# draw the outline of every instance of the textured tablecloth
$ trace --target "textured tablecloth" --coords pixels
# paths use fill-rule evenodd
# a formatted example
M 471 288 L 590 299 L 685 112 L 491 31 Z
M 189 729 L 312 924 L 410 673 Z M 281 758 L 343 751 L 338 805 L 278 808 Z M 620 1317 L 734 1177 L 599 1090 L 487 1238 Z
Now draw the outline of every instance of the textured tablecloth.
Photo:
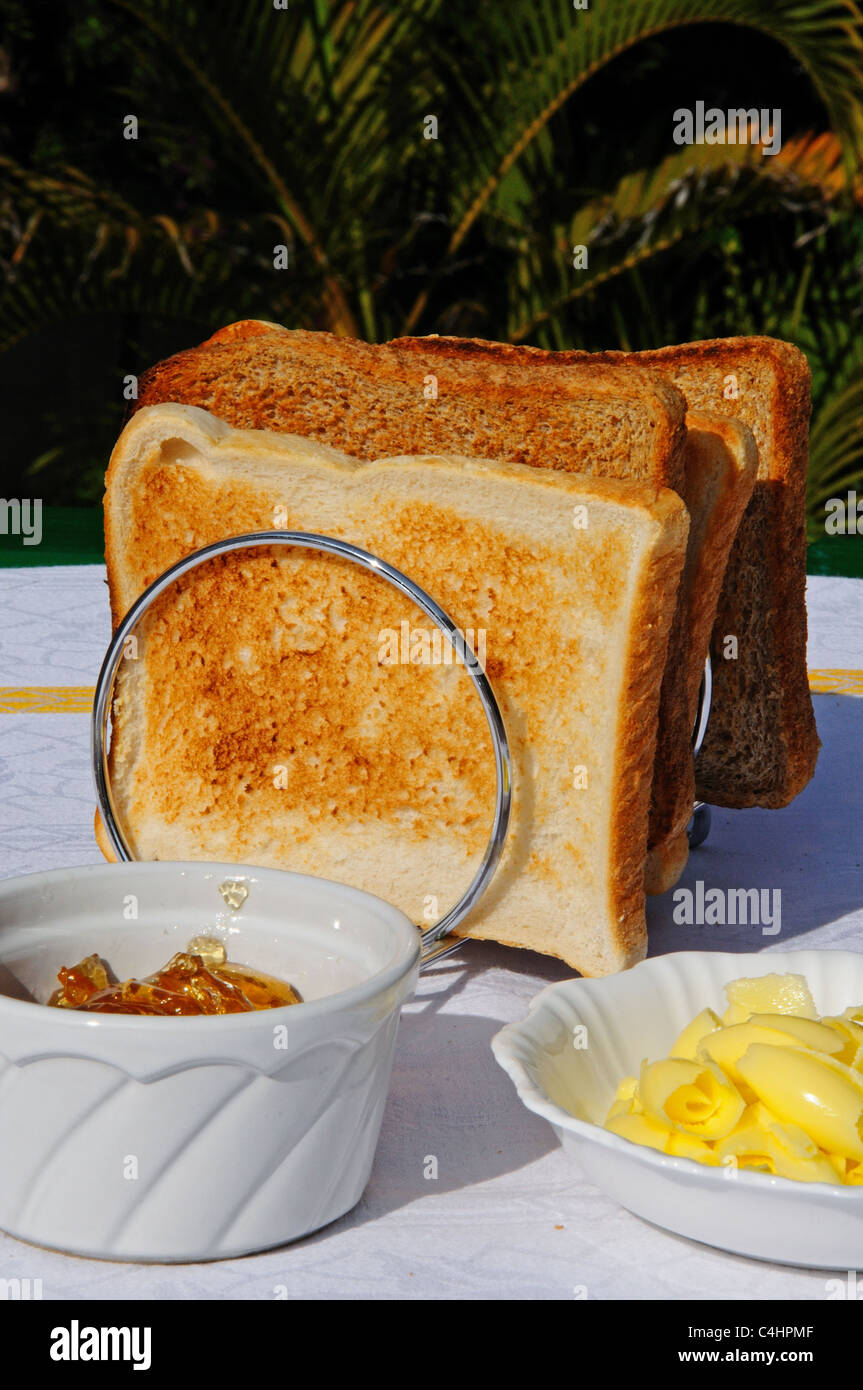
M 710 1250 L 646 1225 L 599 1192 L 563 1154 L 549 1125 L 523 1108 L 488 1046 L 501 1023 L 520 1019 L 540 986 L 573 973 L 560 962 L 490 944 L 472 943 L 421 978 L 417 998 L 404 1010 L 388 1107 L 371 1182 L 359 1207 L 324 1231 L 278 1252 L 206 1265 L 162 1266 L 109 1264 L 45 1252 L 0 1235 L 0 1279 L 42 1279 L 43 1298 L 295 1298 L 570 1298 L 583 1287 L 589 1299 L 824 1299 L 828 1274 L 756 1263 Z M 682 884 L 702 878 L 711 886 L 765 886 L 782 888 L 782 935 L 765 939 L 757 927 L 683 927 L 673 924 L 671 894 L 649 902 L 651 954 L 698 947 L 745 952 L 798 946 L 863 950 L 863 700 L 850 695 L 818 695 L 815 708 L 823 749 L 813 784 L 785 811 L 714 812 L 711 838 L 692 857 Z M 87 714 L 0 713 L 0 876 L 100 861 L 93 838 Z M 90 566 L 0 571 L 0 683 L 3 687 L 92 686 L 107 642 L 109 623 L 104 571 Z M 863 581 L 812 577 L 809 582 L 810 669 L 863 667 Z M 424 1178 L 424 1158 L 438 1158 L 438 1179 Z

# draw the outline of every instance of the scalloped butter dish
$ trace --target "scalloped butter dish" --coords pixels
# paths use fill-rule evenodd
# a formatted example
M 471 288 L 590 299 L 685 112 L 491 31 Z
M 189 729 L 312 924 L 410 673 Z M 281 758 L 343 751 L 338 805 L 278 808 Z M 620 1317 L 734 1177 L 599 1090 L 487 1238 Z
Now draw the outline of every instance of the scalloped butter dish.
M 370 1174 L 388 1090 L 400 1009 L 417 984 L 420 937 L 404 913 L 368 893 L 299 874 L 232 864 L 148 862 L 89 866 L 0 880 L 0 1229 L 37 1245 L 113 1260 L 188 1261 L 232 1257 L 284 1244 L 326 1225 L 357 1204 Z M 149 974 L 201 934 L 222 939 L 230 961 L 292 983 L 303 1003 L 212 1017 L 149 1017 L 45 1007 L 62 968 L 95 951 L 123 978 Z M 242 885 L 237 895 L 219 893 L 227 880 Z
M 726 1009 L 725 986 L 738 978 L 788 973 L 805 976 L 820 1015 L 835 1015 L 863 1001 L 863 954 L 828 950 L 769 952 L 753 956 L 733 953 L 684 952 L 653 958 L 619 974 L 598 979 L 575 978 L 549 986 L 533 1000 L 527 1018 L 503 1028 L 491 1042 L 495 1058 L 513 1081 L 525 1107 L 550 1121 L 565 1150 L 572 1152 L 590 1181 L 636 1215 L 679 1235 L 737 1254 L 784 1264 L 848 1271 L 863 1264 L 863 1188 L 798 1181 L 752 1170 L 709 1166 L 637 1144 L 602 1127 L 617 1086 L 625 1075 L 638 1075 L 643 1060 L 665 1058 L 677 1037 L 698 1013 L 708 1007 L 720 1014 Z

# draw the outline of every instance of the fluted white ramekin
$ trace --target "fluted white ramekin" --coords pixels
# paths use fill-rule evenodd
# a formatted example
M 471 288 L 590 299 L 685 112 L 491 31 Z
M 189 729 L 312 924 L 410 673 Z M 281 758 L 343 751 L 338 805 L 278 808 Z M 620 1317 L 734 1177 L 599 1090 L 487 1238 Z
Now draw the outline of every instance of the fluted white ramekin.
M 158 862 L 96 865 L 0 881 L 0 1228 L 25 1240 L 79 1254 L 122 1260 L 183 1261 L 235 1256 L 291 1241 L 332 1221 L 358 1202 L 370 1173 L 385 1104 L 401 1005 L 416 986 L 420 934 L 403 913 L 367 893 L 299 874 L 227 864 Z M 121 977 L 151 973 L 202 932 L 224 938 L 229 959 L 293 982 L 306 1002 L 286 1008 L 218 1017 L 134 1017 L 53 1009 L 27 999 L 47 1000 L 59 969 L 96 950 Z M 238 912 L 227 908 L 217 888 L 227 879 L 242 879 L 249 896 Z
M 509 1075 L 526 1107 L 550 1121 L 564 1148 L 573 1153 L 590 1180 L 636 1214 L 677 1234 L 740 1254 L 781 1263 L 847 1271 L 863 1267 L 863 1189 L 793 1181 L 751 1171 L 713 1168 L 640 1146 L 601 1128 L 618 1082 L 627 1074 L 638 1074 L 642 1060 L 663 1058 L 684 1026 L 706 1006 L 725 1012 L 724 984 L 739 977 L 792 972 L 806 976 L 820 1014 L 834 1014 L 863 1001 L 863 954 L 826 950 L 747 954 L 688 952 L 653 958 L 619 974 L 599 979 L 572 979 L 545 988 L 532 1002 L 528 1018 L 503 1028 L 491 1042 L 495 1057 Z

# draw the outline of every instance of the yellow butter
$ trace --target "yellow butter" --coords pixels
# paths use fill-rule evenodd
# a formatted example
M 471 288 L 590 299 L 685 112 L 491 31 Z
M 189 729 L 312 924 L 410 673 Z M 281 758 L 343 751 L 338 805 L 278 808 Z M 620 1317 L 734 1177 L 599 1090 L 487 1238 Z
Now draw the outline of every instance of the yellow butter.
M 746 1082 L 737 1068 L 737 1061 L 753 1043 L 786 1048 L 791 1041 L 786 1033 L 756 1025 L 751 1021 L 726 1027 L 704 1038 L 699 1046 L 702 1057 L 715 1063 L 736 1086 Z
M 837 1056 L 842 1051 L 843 1045 L 842 1041 L 837 1042 L 837 1030 L 827 1025 L 825 1020 L 818 1021 L 800 1016 L 776 1014 L 753 1014 L 748 1021 L 754 1025 L 786 1034 L 805 1047 Z M 863 1043 L 863 1029 L 860 1029 L 860 1043 Z
M 646 1114 L 676 1130 L 704 1139 L 718 1139 L 730 1132 L 743 1112 L 744 1102 L 736 1089 L 713 1063 L 680 1059 L 667 1060 L 643 1064 L 639 1080 L 638 1093 Z
M 681 1033 L 670 1050 L 670 1057 L 692 1060 L 696 1059 L 698 1045 L 706 1035 L 722 1027 L 721 1021 L 717 1014 L 711 1009 L 707 1008 L 700 1013 Z
M 844 1179 L 845 1184 L 853 1186 L 863 1185 L 863 1163 L 849 1161 L 846 1162 L 846 1167 Z
M 762 1103 L 749 1106 L 733 1132 L 715 1146 L 721 1164 L 726 1165 L 731 1161 L 739 1168 L 758 1170 L 799 1181 L 821 1182 L 840 1186 L 842 1179 L 826 1155 L 822 1154 L 815 1144 L 803 1130 L 793 1125 L 783 1125 L 774 1118 Z
M 741 978 L 726 985 L 726 996 L 732 1009 L 745 1010 L 747 1018 L 754 1013 L 793 1015 L 816 1020 L 817 1014 L 809 987 L 803 976 L 790 973 Z M 735 1017 L 732 1022 L 743 1022 L 742 1018 Z
M 631 1100 L 635 1097 L 637 1090 L 637 1079 L 633 1074 L 624 1078 L 619 1084 L 615 1093 L 615 1100 Z
M 756 1170 L 792 1180 L 863 1187 L 863 1005 L 849 1007 L 842 1015 L 818 1019 L 809 988 L 801 975 L 771 975 L 734 980 L 727 985 L 728 1008 L 721 1019 L 711 1008 L 703 1009 L 679 1035 L 665 1060 L 643 1061 L 639 1077 L 628 1076 L 619 1084 L 605 1124 L 609 1130 L 671 1156 L 693 1159 L 707 1165 Z
M 838 1056 L 831 1056 L 825 1053 L 815 1054 L 822 1065 L 841 1077 L 853 1086 L 863 1098 L 863 1076 L 857 1069 L 842 1062 Z
M 609 1109 L 607 1119 L 619 1114 L 642 1113 L 642 1107 L 637 1095 L 637 1078 L 633 1076 L 626 1076 L 618 1085 L 611 1105 Z
M 820 1148 L 863 1160 L 863 1140 L 860 1129 L 863 1118 L 863 1092 L 838 1071 L 838 1065 L 827 1058 L 800 1048 L 778 1048 L 754 1042 L 736 1064 L 739 1073 L 760 1099 L 781 1122 L 800 1126 Z
M 608 1111 L 606 1118 L 606 1127 L 608 1127 L 608 1121 L 621 1114 L 633 1114 L 633 1106 L 632 1099 L 620 1098 L 616 1098 L 612 1103 Z
M 751 1108 L 752 1118 L 766 1136 L 770 1145 L 777 1145 L 791 1157 L 800 1160 L 806 1160 L 816 1158 L 820 1150 L 812 1139 L 802 1128 L 795 1124 L 785 1124 L 778 1120 L 762 1102 L 756 1101 Z
M 859 1059 L 863 1050 L 863 1028 L 860 1024 L 843 1016 L 841 1017 L 826 1017 L 820 1021 L 836 1033 L 842 1038 L 842 1050 L 834 1054 L 838 1060 L 859 1070 Z
M 605 1128 L 633 1142 L 664 1152 L 670 1128 L 643 1114 L 621 1113 L 609 1117 L 606 1121 Z
M 751 1113 L 753 1107 L 747 1107 L 739 1122 L 732 1131 L 715 1145 L 715 1151 L 720 1164 L 728 1167 L 729 1160 L 733 1160 L 733 1167 L 750 1168 L 770 1172 L 774 1172 L 774 1161 L 770 1153 L 766 1135 Z
M 799 1181 L 823 1183 L 829 1185 L 842 1185 L 843 1180 L 836 1172 L 827 1155 L 819 1152 L 808 1159 L 799 1159 L 778 1149 L 773 1149 L 775 1175 Z
M 719 1159 L 713 1147 L 707 1142 L 691 1135 L 671 1130 L 666 1141 L 666 1153 L 673 1156 L 690 1158 L 711 1166 L 719 1165 Z
M 853 1166 L 855 1160 L 847 1160 L 844 1156 L 831 1153 L 827 1153 L 827 1158 L 841 1182 L 846 1182 L 846 1172 L 849 1166 Z
M 754 1108 L 755 1117 L 767 1139 L 768 1150 L 774 1160 L 774 1170 L 778 1175 L 801 1181 L 814 1181 L 837 1185 L 842 1180 L 828 1156 L 820 1151 L 815 1143 L 803 1129 L 794 1124 L 783 1124 L 774 1117 L 763 1103 L 758 1103 Z

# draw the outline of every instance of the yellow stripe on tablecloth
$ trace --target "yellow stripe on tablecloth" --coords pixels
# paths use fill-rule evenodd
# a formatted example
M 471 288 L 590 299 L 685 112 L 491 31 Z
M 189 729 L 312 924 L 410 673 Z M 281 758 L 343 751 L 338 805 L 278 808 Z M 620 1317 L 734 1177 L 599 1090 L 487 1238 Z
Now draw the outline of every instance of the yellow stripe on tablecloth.
M 85 686 L 44 687 L 0 687 L 0 713 L 89 713 L 92 707 L 95 691 L 94 687 Z
M 824 694 L 863 695 L 863 670 L 835 669 L 819 669 L 808 672 L 810 689 L 813 693 Z
M 90 713 L 96 689 L 88 686 L 43 687 L 0 687 L 0 713 Z M 809 685 L 813 693 L 863 696 L 863 670 L 837 668 L 809 670 Z

